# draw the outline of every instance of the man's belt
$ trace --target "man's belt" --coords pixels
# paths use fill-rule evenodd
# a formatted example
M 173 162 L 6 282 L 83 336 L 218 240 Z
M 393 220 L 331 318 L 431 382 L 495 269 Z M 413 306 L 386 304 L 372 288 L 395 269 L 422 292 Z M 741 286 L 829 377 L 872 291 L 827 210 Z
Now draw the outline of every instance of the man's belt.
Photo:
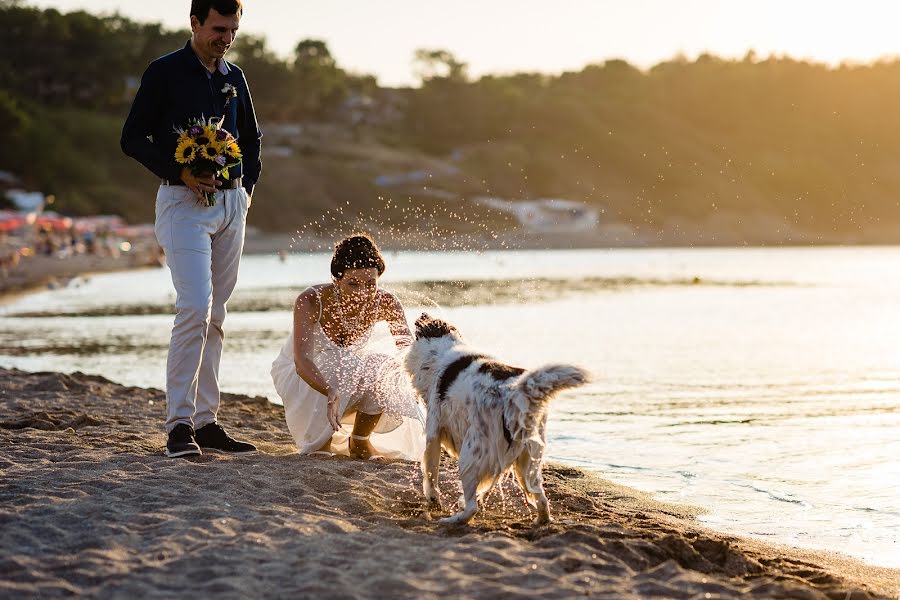
M 238 177 L 230 180 L 219 180 L 220 186 L 218 189 L 222 190 L 225 189 L 237 189 L 241 187 L 242 183 L 242 177 Z M 182 180 L 174 181 L 163 179 L 161 181 L 161 185 L 170 185 L 186 187 Z

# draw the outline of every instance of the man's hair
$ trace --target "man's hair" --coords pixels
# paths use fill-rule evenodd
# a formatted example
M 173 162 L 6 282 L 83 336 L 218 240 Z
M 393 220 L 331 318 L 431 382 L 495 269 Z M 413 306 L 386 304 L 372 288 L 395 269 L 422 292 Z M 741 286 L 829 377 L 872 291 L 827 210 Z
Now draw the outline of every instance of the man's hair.
M 369 235 L 362 233 L 349 236 L 336 243 L 331 263 L 331 274 L 336 279 L 342 278 L 347 269 L 356 269 L 375 268 L 380 276 L 384 273 L 386 265 L 380 252 L 374 241 Z
M 210 8 L 214 8 L 221 15 L 226 16 L 242 14 L 242 0 L 191 0 L 190 16 L 196 16 L 202 26 L 209 14 Z

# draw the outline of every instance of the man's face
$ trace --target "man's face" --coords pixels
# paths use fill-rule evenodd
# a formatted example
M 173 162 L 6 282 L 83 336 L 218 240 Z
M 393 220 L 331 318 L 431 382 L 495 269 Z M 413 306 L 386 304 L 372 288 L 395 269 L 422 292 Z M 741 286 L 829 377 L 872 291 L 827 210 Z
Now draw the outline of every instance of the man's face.
M 191 24 L 194 46 L 198 52 L 202 54 L 201 58 L 210 59 L 222 59 L 237 35 L 240 19 L 240 14 L 225 16 L 217 12 L 214 8 L 209 8 L 209 14 L 202 25 L 196 16 L 191 15 Z

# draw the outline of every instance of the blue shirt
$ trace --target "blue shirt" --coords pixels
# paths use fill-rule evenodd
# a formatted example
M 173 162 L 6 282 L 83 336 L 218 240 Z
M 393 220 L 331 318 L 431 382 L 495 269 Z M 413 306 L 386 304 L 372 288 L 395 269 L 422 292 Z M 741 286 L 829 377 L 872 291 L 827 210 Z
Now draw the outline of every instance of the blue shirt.
M 211 74 L 200 61 L 188 41 L 184 48 L 159 58 L 152 62 L 145 72 L 122 131 L 121 146 L 124 153 L 137 160 L 161 179 L 179 183 L 182 166 L 174 158 L 178 135 L 175 128 L 186 128 L 190 119 L 225 116 L 223 127 L 236 138 L 242 154 L 242 164 L 229 169 L 230 178 L 242 177 L 244 186 L 251 195 L 261 173 L 260 148 L 261 134 L 259 130 L 248 85 L 242 71 L 235 65 L 220 59 L 217 70 Z M 236 87 L 237 95 L 225 106 L 226 97 L 222 90 L 227 83 Z

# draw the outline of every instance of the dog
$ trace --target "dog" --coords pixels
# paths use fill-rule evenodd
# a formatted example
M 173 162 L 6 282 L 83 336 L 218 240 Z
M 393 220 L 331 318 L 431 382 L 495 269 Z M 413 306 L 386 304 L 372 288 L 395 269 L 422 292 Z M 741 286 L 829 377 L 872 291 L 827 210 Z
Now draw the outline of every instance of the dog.
M 530 508 L 537 510 L 536 526 L 551 521 L 549 502 L 544 490 L 541 469 L 546 440 L 545 431 L 549 401 L 557 391 L 582 385 L 590 381 L 588 372 L 577 366 L 559 364 L 528 370 L 504 364 L 487 355 L 467 348 L 457 328 L 424 312 L 415 323 L 415 338 L 404 359 L 404 365 L 426 405 L 426 445 L 421 463 L 424 495 L 431 507 L 440 509 L 439 466 L 442 447 L 458 459 L 459 473 L 463 491 L 459 512 L 439 522 L 446 524 L 467 523 L 478 511 L 478 503 L 512 467 Z

